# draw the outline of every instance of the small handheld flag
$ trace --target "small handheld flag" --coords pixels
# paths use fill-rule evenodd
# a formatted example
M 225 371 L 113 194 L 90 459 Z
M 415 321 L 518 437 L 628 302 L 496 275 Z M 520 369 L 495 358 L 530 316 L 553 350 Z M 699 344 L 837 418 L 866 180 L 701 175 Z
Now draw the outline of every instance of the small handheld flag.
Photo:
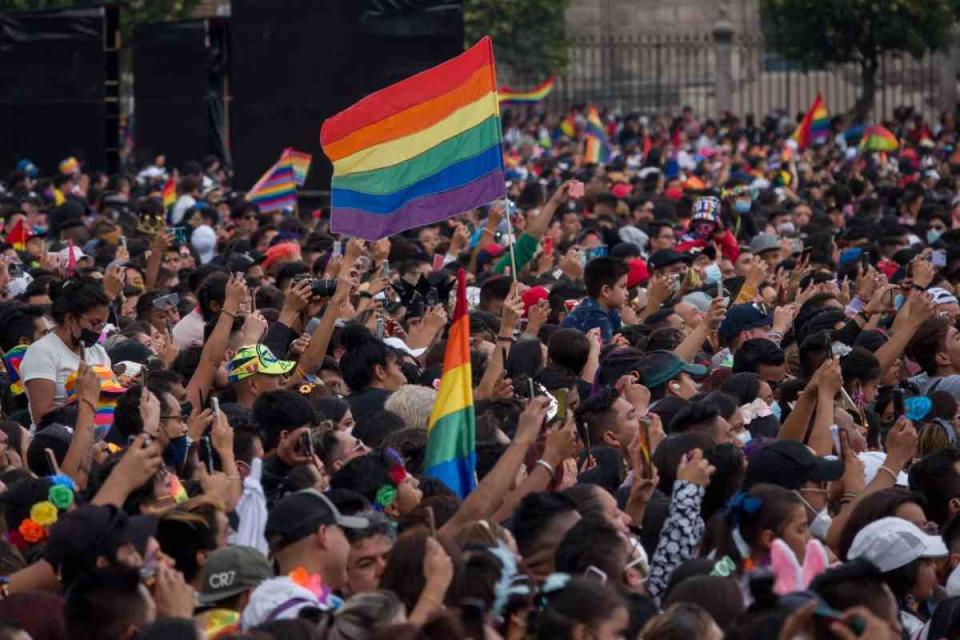
M 303 187 L 312 162 L 312 155 L 308 153 L 290 149 L 288 150 L 293 166 L 295 180 L 298 187 Z
M 506 194 L 501 151 L 502 138 L 497 97 L 492 40 L 487 36 L 463 54 L 370 95 L 322 123 L 321 144 L 333 167 L 331 206 L 331 231 L 373 241 L 418 226 L 438 222 L 488 203 Z
M 174 179 L 171 176 L 165 183 L 162 190 L 162 200 L 164 209 L 167 210 L 175 204 L 176 200 L 176 187 Z
M 584 132 L 584 145 L 583 160 L 585 164 L 602 164 L 609 160 L 610 154 L 610 147 L 609 138 L 604 128 L 598 112 L 595 107 L 590 107 Z
M 829 136 L 829 117 L 822 96 L 818 93 L 813 103 L 796 130 L 792 136 L 802 151 L 815 142 L 826 140 Z
M 428 424 L 428 437 L 424 465 L 425 475 L 439 479 L 462 498 L 471 492 L 476 485 L 476 473 L 475 412 L 473 403 L 470 352 L 470 328 L 467 306 L 465 272 L 461 268 L 457 275 L 457 292 L 452 324 L 449 331 L 443 370 L 438 393 Z
M 285 149 L 280 158 L 259 180 L 246 195 L 247 201 L 257 205 L 262 213 L 270 212 L 294 207 L 296 203 L 296 188 L 297 184 L 295 171 L 290 149 Z
M 6 243 L 11 245 L 15 251 L 26 251 L 26 242 L 32 237 L 32 233 L 28 232 L 24 219 L 21 217 L 9 232 L 6 237 Z
M 506 87 L 501 87 L 498 92 L 498 98 L 501 105 L 526 104 L 535 104 L 542 101 L 550 94 L 554 87 L 555 79 L 552 75 L 546 81 L 527 91 L 522 91 L 516 90 Z

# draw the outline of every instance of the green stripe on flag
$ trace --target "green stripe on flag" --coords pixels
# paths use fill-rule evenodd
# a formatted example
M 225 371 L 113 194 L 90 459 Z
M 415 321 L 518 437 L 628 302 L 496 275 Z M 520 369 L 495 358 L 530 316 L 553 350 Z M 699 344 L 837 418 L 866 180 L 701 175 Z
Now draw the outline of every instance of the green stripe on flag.
M 429 433 L 424 463 L 424 468 L 455 459 L 464 458 L 475 451 L 475 407 L 471 405 L 462 409 L 439 418 L 432 428 Z

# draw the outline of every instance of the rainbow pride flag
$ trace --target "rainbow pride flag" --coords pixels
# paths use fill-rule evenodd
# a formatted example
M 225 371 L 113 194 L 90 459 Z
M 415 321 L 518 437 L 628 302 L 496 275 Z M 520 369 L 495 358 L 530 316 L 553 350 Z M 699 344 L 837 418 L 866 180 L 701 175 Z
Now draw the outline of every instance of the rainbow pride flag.
M 588 111 L 587 121 L 584 131 L 584 141 L 583 162 L 587 164 L 602 164 L 610 159 L 610 144 L 608 136 L 596 108 L 591 106 Z
M 293 167 L 295 181 L 298 187 L 303 187 L 312 162 L 312 155 L 308 153 L 289 149 L 288 151 Z
M 296 205 L 296 192 L 297 180 L 290 149 L 285 149 L 280 158 L 260 179 L 250 190 L 246 196 L 247 201 L 257 205 L 262 213 L 292 208 Z
M 829 136 L 829 116 L 822 97 L 819 92 L 813 103 L 798 127 L 793 134 L 793 138 L 797 143 L 800 149 L 805 149 L 815 142 L 826 140 Z
M 464 270 L 460 269 L 457 275 L 457 294 L 452 324 L 448 336 L 443 370 L 438 393 L 428 424 L 428 437 L 424 466 L 426 475 L 441 480 L 463 499 L 476 485 L 475 415 L 472 392 L 472 379 L 470 359 L 470 331 Z
M 19 395 L 23 393 L 25 389 L 20 374 L 20 364 L 29 345 L 17 345 L 3 355 L 2 359 L 4 368 L 7 374 L 7 377 L 12 395 Z
M 421 225 L 438 222 L 506 196 L 501 153 L 502 136 L 497 98 L 492 41 L 487 36 L 463 54 L 370 95 L 322 124 L 321 145 L 332 163 L 331 231 L 373 241 Z
M 562 134 L 572 139 L 576 138 L 576 125 L 574 117 L 571 114 L 562 120 L 559 126 L 559 129 Z
M 174 179 L 171 176 L 165 183 L 162 189 L 162 201 L 164 209 L 167 210 L 175 204 L 176 200 L 176 187 Z
M 897 138 L 891 131 L 884 127 L 879 125 L 872 125 L 865 128 L 860 144 L 860 151 L 872 151 L 885 152 L 894 151 L 899 148 L 899 142 Z
M 542 101 L 550 94 L 554 87 L 555 82 L 555 78 L 552 76 L 545 81 L 532 89 L 525 91 L 514 90 L 507 87 L 500 88 L 498 92 L 498 98 L 501 105 L 524 104 L 535 104 Z

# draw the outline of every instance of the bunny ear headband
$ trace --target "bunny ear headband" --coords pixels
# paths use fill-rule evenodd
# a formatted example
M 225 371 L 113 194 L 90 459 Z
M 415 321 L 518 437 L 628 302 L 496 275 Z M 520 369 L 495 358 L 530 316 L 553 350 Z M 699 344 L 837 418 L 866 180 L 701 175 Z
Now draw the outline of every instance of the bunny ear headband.
M 812 538 L 807 544 L 802 568 L 793 550 L 782 539 L 776 538 L 771 547 L 771 567 L 775 578 L 774 591 L 779 595 L 806 590 L 809 585 L 815 578 L 826 570 L 828 563 L 828 557 L 825 549 L 820 541 Z

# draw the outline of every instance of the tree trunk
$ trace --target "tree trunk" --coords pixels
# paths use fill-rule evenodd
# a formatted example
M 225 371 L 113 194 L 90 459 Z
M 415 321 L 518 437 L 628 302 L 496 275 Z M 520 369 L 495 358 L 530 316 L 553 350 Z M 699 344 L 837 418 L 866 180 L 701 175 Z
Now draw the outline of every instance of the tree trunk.
M 853 108 L 852 115 L 853 123 L 865 123 L 874 106 L 874 100 L 877 88 L 876 77 L 878 69 L 878 61 L 874 59 L 868 59 L 861 62 L 861 92 Z

